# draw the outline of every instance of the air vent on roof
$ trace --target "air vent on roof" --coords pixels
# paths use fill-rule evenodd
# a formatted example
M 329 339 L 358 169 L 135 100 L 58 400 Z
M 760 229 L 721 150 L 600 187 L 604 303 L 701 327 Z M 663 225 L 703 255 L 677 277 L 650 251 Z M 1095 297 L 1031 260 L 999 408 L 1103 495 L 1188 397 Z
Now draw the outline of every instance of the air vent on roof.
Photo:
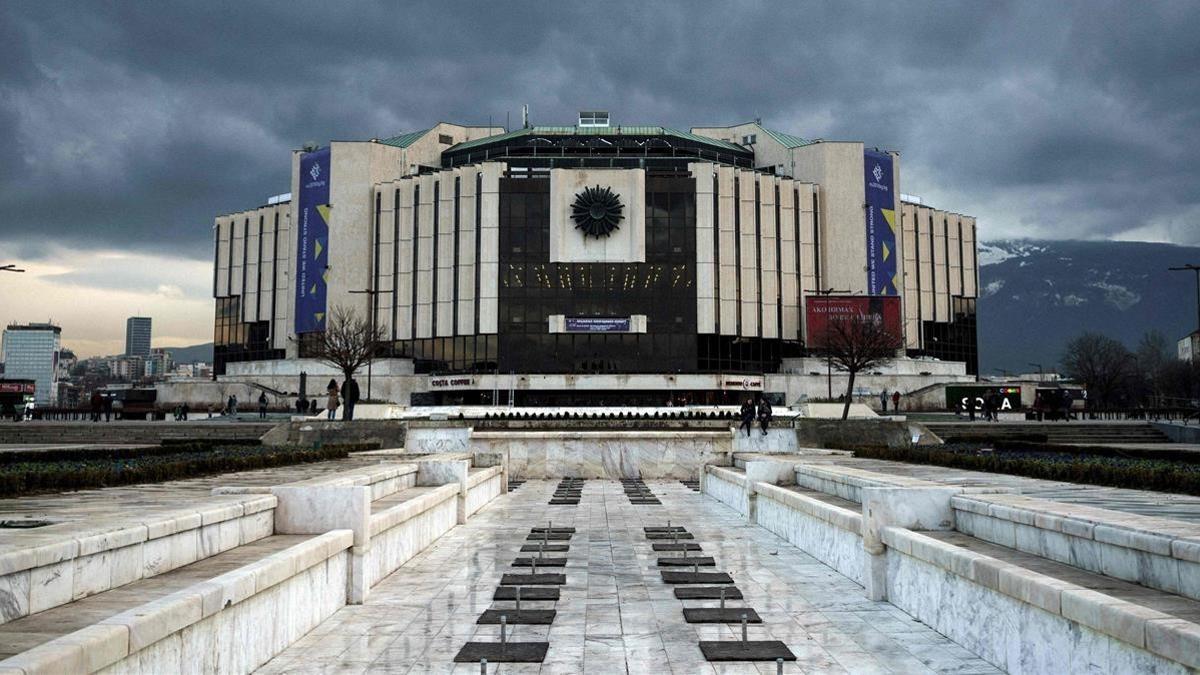
M 580 111 L 578 119 L 578 126 L 582 128 L 585 127 L 610 127 L 610 117 L 608 111 Z

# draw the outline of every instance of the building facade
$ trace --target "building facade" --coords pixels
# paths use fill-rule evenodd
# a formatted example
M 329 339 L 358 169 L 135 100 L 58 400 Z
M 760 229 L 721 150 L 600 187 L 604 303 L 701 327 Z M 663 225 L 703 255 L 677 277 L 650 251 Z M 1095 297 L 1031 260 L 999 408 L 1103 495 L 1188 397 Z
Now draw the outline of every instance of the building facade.
M 959 364 L 925 369 L 970 377 L 976 372 L 975 305 L 978 292 L 974 218 L 927 207 L 900 195 L 900 156 L 853 142 L 809 140 L 773 131 L 757 123 L 683 131 L 657 126 L 608 126 L 582 113 L 580 125 L 512 130 L 444 124 L 389 139 L 332 143 L 326 148 L 293 153 L 291 193 L 259 208 L 218 217 L 214 222 L 215 372 L 219 375 L 288 373 L 313 355 L 312 345 L 334 308 L 348 308 L 379 326 L 391 376 L 411 379 L 400 394 L 419 402 L 496 403 L 515 395 L 518 403 L 570 403 L 644 399 L 661 402 L 680 389 L 705 402 L 728 402 L 744 392 L 796 387 L 769 376 L 797 371 L 813 355 L 810 317 L 817 295 L 894 309 L 895 329 L 907 358 Z
M 35 389 L 34 401 L 37 406 L 54 406 L 58 404 L 58 358 L 60 350 L 61 327 L 48 323 L 32 323 L 28 324 L 11 324 L 3 331 L 2 349 L 5 367 L 4 374 L 7 379 L 26 379 L 34 381 Z
M 151 352 L 152 319 L 148 317 L 128 317 L 126 327 L 125 356 L 135 356 L 145 358 L 149 357 Z

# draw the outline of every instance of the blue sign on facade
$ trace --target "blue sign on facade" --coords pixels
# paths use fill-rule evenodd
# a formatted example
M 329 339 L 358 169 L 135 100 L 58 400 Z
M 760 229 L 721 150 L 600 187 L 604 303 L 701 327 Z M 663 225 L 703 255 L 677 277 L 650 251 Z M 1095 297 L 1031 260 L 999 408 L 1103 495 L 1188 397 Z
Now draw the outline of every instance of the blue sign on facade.
M 864 159 L 865 177 L 867 260 L 868 265 L 867 294 L 872 295 L 898 295 L 897 229 L 896 225 L 893 159 L 890 154 L 867 150 Z
M 567 332 L 630 332 L 631 324 L 630 318 L 572 317 L 565 317 L 565 327 Z
M 297 229 L 295 328 L 297 334 L 321 331 L 325 329 L 326 307 L 330 202 L 331 156 L 329 147 L 301 155 L 300 162 L 300 185 L 298 199 L 299 207 Z

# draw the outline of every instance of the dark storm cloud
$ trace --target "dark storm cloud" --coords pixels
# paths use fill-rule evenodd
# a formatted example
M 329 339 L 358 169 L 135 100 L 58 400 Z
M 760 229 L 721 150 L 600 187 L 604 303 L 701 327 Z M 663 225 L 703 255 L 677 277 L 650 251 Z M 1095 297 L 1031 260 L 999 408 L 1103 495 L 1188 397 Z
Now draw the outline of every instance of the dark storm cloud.
M 288 187 L 288 151 L 308 140 L 363 139 L 427 127 L 438 120 L 499 124 L 529 102 L 535 123 L 568 123 L 579 108 L 608 107 L 619 121 L 679 126 L 729 124 L 761 117 L 767 125 L 802 136 L 853 139 L 902 151 L 904 190 L 934 199 L 939 206 L 980 216 L 985 236 L 1109 237 L 1133 230 L 1186 243 L 1200 243 L 1199 119 L 1200 101 L 1200 7 L 1192 3 L 975 3 L 914 5 L 823 3 L 806 6 L 739 3 L 494 3 L 366 4 L 282 3 L 6 3 L 0 6 L 0 148 L 0 240 L 25 252 L 49 249 L 48 244 L 154 249 L 201 259 L 209 254 L 212 216 L 258 205 Z

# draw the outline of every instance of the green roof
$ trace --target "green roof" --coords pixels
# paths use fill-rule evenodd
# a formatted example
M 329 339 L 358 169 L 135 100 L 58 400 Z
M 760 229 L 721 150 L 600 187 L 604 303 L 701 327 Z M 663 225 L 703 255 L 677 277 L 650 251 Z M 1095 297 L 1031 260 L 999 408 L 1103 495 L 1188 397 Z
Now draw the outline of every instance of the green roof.
M 605 127 L 545 126 L 518 129 L 505 133 L 464 142 L 451 147 L 446 152 L 456 152 L 524 136 L 539 135 L 586 135 L 609 136 L 627 135 L 640 136 L 668 136 L 681 138 L 729 151 L 747 152 L 746 148 L 737 144 L 670 128 L 659 126 L 624 125 Z
M 811 140 L 789 134 L 776 131 L 757 125 L 762 131 L 784 146 L 790 148 L 794 148 L 809 145 L 815 142 Z
M 399 135 L 384 139 L 379 140 L 380 143 L 401 148 L 406 148 L 430 131 L 430 128 L 425 130 L 417 131 Z

